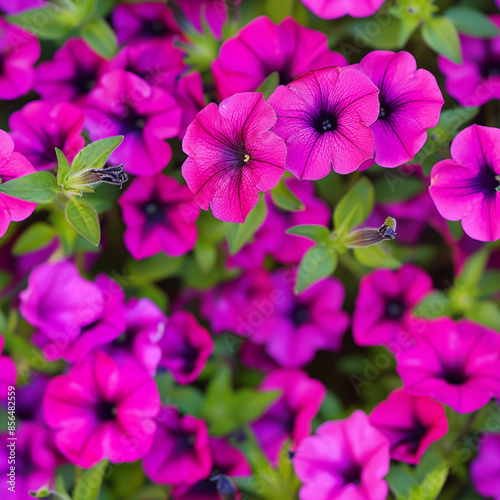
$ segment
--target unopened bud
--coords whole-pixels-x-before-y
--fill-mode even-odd
[[[350,248],[367,246],[379,243],[386,240],[393,240],[396,236],[396,220],[391,217],[387,217],[383,225],[378,228],[365,228],[354,231],[347,236],[344,242],[345,245]]]

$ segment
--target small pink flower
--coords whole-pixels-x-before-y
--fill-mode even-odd
[[[348,15],[357,18],[372,16],[381,6],[384,2],[384,0],[301,0],[303,4],[317,16],[324,19],[336,19]]]
[[[162,408],[156,419],[158,425],[152,446],[148,454],[144,457],[142,462],[145,473],[153,482],[175,486],[186,485],[192,485],[209,476],[213,463],[212,454],[210,449],[208,432],[205,421],[189,415],[181,417],[176,407],[168,406]]]
[[[159,365],[165,367],[172,375],[175,381],[180,384],[190,384],[197,378],[202,371],[214,347],[214,343],[208,331],[198,323],[197,319],[190,313],[186,311],[178,311],[172,314],[165,328],[164,334],[159,342],[162,349],[162,356]]]
[[[89,468],[107,457],[112,463],[136,461],[145,455],[151,447],[156,428],[154,419],[160,408],[160,397],[154,380],[127,355],[115,360],[101,352],[93,352],[83,361],[72,368],[68,374],[55,377],[49,383],[46,390],[43,403],[46,422],[55,432],[55,439],[58,449],[73,463],[81,467]]]
[[[427,396],[450,406],[458,413],[470,413],[486,405],[492,397],[500,398],[500,337],[498,333],[483,326],[464,319],[456,323],[448,318],[440,318],[433,321],[428,321],[425,330],[421,332],[414,345],[402,351],[397,358],[397,365],[396,369],[402,380],[407,393],[416,396]]]
[[[331,66],[345,66],[347,62],[343,56],[328,49],[327,38],[325,34],[301,25],[291,17],[287,17],[278,25],[274,24],[270,19],[264,16],[260,16],[246,25],[234,36],[224,42],[221,47],[218,58],[212,63],[212,70],[218,94],[222,99],[228,97],[238,92],[255,91],[266,78],[274,72],[278,72],[280,83],[286,85],[306,71]]]
[[[500,192],[496,190],[500,183],[500,155],[498,149],[498,144],[500,140],[500,129],[476,125],[472,125],[461,131],[451,143],[451,153],[452,159],[440,161],[433,166],[431,173],[431,183],[429,191],[439,213],[447,220],[461,220],[464,231],[469,237],[482,241],[494,241],[500,239]]]
[[[300,179],[316,180],[326,176],[333,168],[334,172],[345,174],[354,171],[365,161],[374,157],[374,143],[373,134],[369,127],[377,118],[379,114],[378,88],[361,72],[353,68],[330,67],[322,69],[309,71],[286,86],[279,86],[269,98],[269,103],[275,110],[279,120],[273,130],[285,141],[287,148],[287,169]]]
[[[215,103],[211,103],[202,110],[188,128],[183,141],[183,150],[188,156],[182,167],[182,173],[201,208],[205,210],[210,206],[215,217],[228,222],[243,222],[248,214],[258,201],[259,192],[271,190],[278,183],[285,169],[286,148],[284,143],[275,133],[268,130],[276,123],[276,114],[263,98],[262,94],[248,92],[235,95],[222,101],[218,107]]]
[[[390,394],[388,398],[377,405],[369,416],[370,424],[387,437],[390,443],[392,459],[414,464],[419,463],[422,456],[428,447],[447,433],[448,427],[445,411],[442,405],[427,397],[411,396],[402,389],[397,389]]]
[[[163,251],[170,256],[180,256],[192,250],[196,242],[197,234],[196,221],[199,215],[199,209],[191,193],[187,187],[178,183],[174,178],[160,173],[150,177],[136,178],[119,199],[126,228],[124,235],[124,242],[131,255],[136,259],[143,259]]]
[[[382,479],[388,472],[390,463],[389,442],[386,437],[370,424],[367,415],[358,409],[348,418],[344,420],[324,422],[317,430],[315,435],[305,438],[299,446],[293,461],[298,478],[304,483],[299,494],[300,500],[385,500],[388,492],[387,482]]]
[[[1,356],[5,343],[4,337],[0,334],[0,401],[4,401],[7,397],[9,391],[8,388],[12,386],[15,387],[17,378],[17,371],[16,366],[13,360],[7,356]]]
[[[496,500],[500,500],[500,434],[487,434],[482,436],[479,446],[478,454],[474,459],[471,464],[470,470],[471,480],[475,490],[482,496]]]

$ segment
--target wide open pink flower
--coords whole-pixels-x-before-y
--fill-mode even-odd
[[[181,116],[181,110],[172,96],[159,88],[150,86],[145,80],[130,72],[117,69],[106,73],[100,80],[98,86],[88,95],[86,114],[86,127],[92,140],[96,140],[121,134],[125,136],[121,146],[110,155],[110,161],[124,164],[124,169],[129,173],[140,176],[151,176],[161,171],[170,162],[172,151],[165,139],[175,137],[179,131]]]
[[[301,0],[304,5],[320,18],[327,19],[334,19],[349,15],[357,18],[372,16],[380,7],[383,4],[384,0]]]
[[[358,409],[348,418],[344,420],[324,422],[317,430],[315,434],[303,440],[294,457],[294,467],[298,477],[304,483],[299,494],[300,500],[385,500],[388,492],[387,482],[382,479],[388,472],[390,463],[389,443],[386,437],[370,424],[367,415]]]
[[[286,148],[284,143],[275,133],[268,130],[276,123],[276,114],[264,99],[262,94],[246,92],[235,95],[222,101],[218,108],[215,103],[211,103],[204,108],[189,127],[183,140],[183,150],[188,156],[182,167],[182,173],[201,208],[205,210],[210,206],[215,217],[228,222],[243,222],[250,211],[258,202],[259,192],[267,191],[276,186],[285,170]]]
[[[498,333],[483,326],[464,319],[456,323],[448,318],[440,318],[433,321],[428,321],[425,330],[421,332],[414,345],[402,351],[397,357],[397,365],[396,369],[402,380],[407,393],[416,396],[427,396],[448,405],[459,413],[469,413],[486,405],[492,397],[500,398],[500,337]]]
[[[219,56],[212,64],[212,70],[218,94],[221,99],[228,97],[237,92],[254,91],[272,72],[278,72],[281,85],[286,85],[306,71],[331,66],[345,66],[347,62],[343,56],[328,49],[327,38],[324,33],[302,26],[290,17],[285,18],[279,25],[274,24],[270,19],[264,16],[260,16],[246,25],[234,36],[224,42],[220,49]]]
[[[437,125],[444,100],[435,78],[430,72],[424,69],[417,69],[415,58],[409,52],[401,52],[397,53],[377,50],[366,55],[356,67],[365,73],[379,89],[380,110],[378,120],[371,125],[375,142],[375,162],[379,165],[385,167],[395,167],[413,159],[415,155],[423,146],[427,138],[427,130]]]
[[[472,125],[463,130],[456,136],[451,145],[451,153],[452,159],[439,161],[432,169],[429,191],[439,213],[446,219],[455,221],[461,220],[464,231],[469,236],[480,241],[492,241],[500,239],[500,192],[496,190],[500,183],[500,151],[498,147],[500,140],[500,129],[476,125]]]
[[[326,176],[333,168],[334,172],[345,174],[354,171],[365,161],[374,157],[374,143],[373,134],[369,127],[377,118],[379,114],[378,88],[361,71],[351,68],[328,67],[323,69],[309,71],[286,86],[279,86],[269,98],[269,102],[275,110],[278,117],[277,124],[272,130],[284,139],[287,147],[287,169],[300,179],[316,180]]]
[[[17,375],[17,371],[16,366],[13,360],[7,356],[1,356],[4,347],[5,341],[2,335],[0,333],[0,401],[4,401],[8,394],[8,388],[12,386],[16,386]]]
[[[23,155],[14,151],[14,143],[8,133],[0,129],[0,179],[1,183],[36,172],[35,168],[31,164]],[[22,200],[0,193],[0,237],[4,235],[11,221],[22,221],[32,214],[37,204]]]
[[[482,496],[496,500],[500,500],[500,434],[487,434],[482,436],[479,446],[478,454],[471,463],[470,469],[471,481],[476,491]]]
[[[445,411],[442,405],[427,397],[410,396],[402,389],[397,389],[390,394],[388,398],[377,405],[371,413],[369,417],[370,424],[377,429],[389,439],[392,459],[406,462],[412,464],[417,464],[428,447],[447,433],[448,427]]]
[[[99,351],[90,354],[85,360],[74,366],[68,374],[55,377],[48,383],[43,402],[45,418],[48,425],[55,430],[55,439],[58,449],[73,463],[81,467],[89,468],[107,457],[112,463],[136,461],[145,455],[150,449],[156,429],[154,418],[160,409],[160,397],[154,381],[129,355],[114,359]]]

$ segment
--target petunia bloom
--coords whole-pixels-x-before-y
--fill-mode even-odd
[[[83,130],[84,116],[83,112],[71,104],[64,102],[53,105],[44,101],[32,101],[27,104],[19,111],[13,112],[9,119],[10,134],[15,144],[15,149],[29,160],[37,170],[48,170],[57,166],[57,159],[55,148],[61,149],[70,162],[85,145],[85,139],[81,134]]]
[[[270,74],[277,71],[281,85],[286,85],[306,71],[331,66],[345,66],[347,62],[344,57],[337,53],[329,50],[325,34],[301,25],[291,17],[287,17],[277,26],[268,17],[260,16],[248,23],[234,36],[224,42],[220,49],[218,58],[214,60],[211,67],[218,94],[221,99],[228,97],[238,92],[255,91]]]
[[[440,161],[433,166],[431,173],[431,184],[429,188],[429,192],[439,213],[447,220],[461,220],[463,229],[468,236],[480,241],[492,241],[500,239],[500,192],[496,190],[500,183],[500,154],[498,150],[498,144],[500,140],[500,129],[476,125],[475,124],[461,131],[455,138],[451,145],[451,153],[452,159]]]
[[[459,413],[470,413],[484,406],[494,397],[500,397],[500,379],[498,375],[500,368],[500,338],[498,333],[483,326],[464,319],[456,323],[448,318],[441,318],[427,322],[426,328],[421,332],[414,345],[402,351],[397,358],[397,365],[396,369],[402,380],[407,393],[416,396],[427,396],[448,405]]]
[[[170,147],[164,139],[175,137],[179,131],[181,116],[181,111],[172,96],[159,88],[151,86],[136,74],[117,69],[106,73],[100,80],[98,87],[93,90],[87,99],[86,120],[86,127],[92,140],[123,134],[125,137],[120,147],[111,154],[110,160],[117,163],[123,163],[126,172],[140,176],[151,176],[161,171],[170,161],[172,154]]]
[[[215,103],[211,103],[202,110],[188,128],[183,141],[183,150],[188,156],[182,167],[182,173],[198,204],[205,210],[210,206],[215,217],[228,222],[243,222],[248,214],[258,202],[259,192],[271,190],[278,183],[285,169],[286,149],[284,142],[274,133],[268,130],[276,123],[276,114],[260,93],[247,93],[238,94],[223,100],[218,107]]]
[[[312,421],[318,412],[326,393],[326,389],[322,383],[311,378],[303,371],[291,369],[276,370],[267,376],[258,388],[263,391],[279,390],[283,392],[278,398],[264,413],[259,419],[252,423],[252,428],[263,450],[273,465],[277,465],[281,449],[286,439],[292,439],[294,448],[300,444],[311,432]]]
[[[421,397],[409,395],[402,389],[397,389],[390,394],[388,398],[377,405],[371,413],[369,417],[370,424],[387,437],[390,443],[392,459],[406,462],[412,464],[417,464],[428,447],[447,433],[448,427],[445,411],[442,405],[427,397]]]
[[[367,415],[358,409],[348,418],[344,420],[324,422],[313,435],[304,439],[297,449],[293,463],[298,478],[304,483],[299,494],[300,500],[343,500],[347,499],[366,500],[385,500],[389,489],[383,478],[388,472],[390,463],[389,443],[386,437],[370,424]]]
[[[153,482],[175,486],[184,485],[192,485],[205,478],[210,474],[213,463],[209,442],[209,438],[206,424],[204,420],[198,419],[190,415],[180,416],[176,407],[167,406],[162,408],[156,419],[158,425],[151,450],[142,460],[143,468],[146,474]]]
[[[336,19],[348,15],[352,17],[358,18],[371,16],[380,8],[384,1],[385,0],[301,0],[303,4],[317,16],[324,19]]]
[[[322,69],[309,71],[286,86],[279,86],[269,98],[269,103],[275,109],[278,119],[273,131],[283,138],[287,147],[287,169],[300,179],[316,180],[326,176],[333,168],[334,172],[345,174],[354,171],[365,161],[374,157],[374,144],[373,133],[369,127],[379,116],[379,91],[366,75],[354,68],[329,67]]]
[[[402,51],[398,53],[377,50],[371,52],[363,58],[357,67],[366,74],[379,89],[380,109],[378,120],[370,126],[374,134],[375,148],[375,162],[379,165],[385,167],[395,167],[413,159],[415,155],[423,146],[427,138],[427,130],[437,125],[444,100],[435,78],[430,72],[424,69],[417,69],[415,58],[410,53]]]
[[[0,130],[0,182],[4,183],[10,180],[34,173],[36,171],[27,159],[21,154],[14,151],[14,143],[7,132]],[[22,221],[32,214],[37,204],[22,200],[0,193],[0,237],[4,235],[11,221]]]
[[[163,251],[170,256],[180,256],[193,249],[197,238],[197,232],[196,221],[199,215],[199,209],[191,193],[187,187],[178,183],[174,178],[160,173],[155,176],[136,178],[119,199],[126,228],[124,235],[124,242],[131,255],[136,259],[143,259]]]
[[[119,359],[113,359],[99,351],[90,354],[85,360],[73,367],[68,374],[55,377],[48,383],[43,402],[45,419],[48,425],[55,430],[55,441],[58,448],[72,463],[81,467],[89,468],[107,457],[112,463],[136,461],[145,455],[151,447],[156,428],[154,419],[160,408],[160,397],[154,380],[128,356],[123,356]]]
[[[48,2],[45,0],[0,0],[0,9],[5,13],[11,15],[19,13],[23,11],[31,9],[45,6]]]
[[[379,269],[371,272],[362,278],[360,285],[353,315],[353,336],[357,345],[386,345],[395,352],[410,345],[414,340],[411,336],[418,321],[412,314],[413,307],[421,301],[424,296],[433,290],[432,278],[423,270],[412,264],[405,264],[398,270]]]
[[[492,498],[495,500],[500,500],[500,434],[487,434],[482,437],[479,446],[478,454],[471,463],[470,470],[471,481],[474,488],[482,497]]]
[[[204,94],[203,83],[202,78],[199,72],[192,72],[185,74],[178,80],[173,94],[178,104],[182,110],[182,115],[180,131],[178,135],[179,139],[183,139],[187,130],[187,128],[196,117],[196,116],[206,105]]]
[[[8,388],[12,386],[16,387],[17,371],[16,366],[13,360],[7,356],[1,356],[5,343],[4,337],[0,333],[0,400],[2,401],[6,399],[9,391]]]

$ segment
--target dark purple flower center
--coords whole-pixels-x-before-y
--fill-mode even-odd
[[[480,66],[480,72],[483,79],[491,77],[496,77],[500,76],[500,62],[489,59],[483,62]]]
[[[379,120],[380,119],[388,119],[392,112],[391,105],[385,101],[383,97],[381,95],[380,100]]]
[[[322,110],[314,119],[312,125],[315,130],[320,134],[323,134],[329,132],[334,132],[337,128],[337,123],[338,125],[337,119],[333,112]]]
[[[346,485],[347,484],[352,483],[352,484],[359,485],[361,482],[361,476],[362,470],[360,465],[356,463],[352,463],[350,467],[345,471],[344,470],[343,477]]]
[[[96,327],[99,323],[101,319],[99,318],[93,322],[81,328],[80,335],[89,331]]]
[[[393,450],[396,446],[407,445],[408,452],[414,454],[416,453],[420,445],[421,440],[426,435],[427,429],[420,421],[416,421],[413,427],[406,429],[402,429],[400,437],[392,446]]]
[[[452,385],[459,385],[463,384],[468,380],[464,372],[463,367],[459,366],[449,367],[444,367],[441,375],[443,379],[447,382]]]
[[[96,412],[98,417],[101,422],[105,422],[113,420],[116,418],[116,405],[114,402],[102,400],[97,403],[96,408]]]
[[[142,211],[146,218],[146,225],[151,226],[164,223],[165,221],[165,208],[164,204],[159,201],[155,199],[153,199],[142,205]]]
[[[405,306],[402,300],[397,298],[392,298],[387,301],[385,311],[386,316],[391,319],[395,319],[396,320],[401,318],[405,310]]]
[[[156,19],[152,19],[150,20],[146,20],[143,24],[139,33],[139,36],[143,38],[158,38],[163,37],[169,34],[169,30],[167,26],[160,20]]]
[[[175,451],[175,456],[181,456],[194,450],[194,446],[196,439],[194,435],[189,433],[185,433],[180,430],[175,436],[175,444],[176,442]]]
[[[468,184],[466,187],[470,189],[474,193],[478,192],[482,193],[487,197],[491,198],[495,197],[497,192],[496,187],[500,185],[500,176],[496,173],[494,169],[488,166],[483,166],[479,171],[476,176],[470,179]]]
[[[125,135],[131,133],[141,133],[144,127],[146,122],[145,117],[137,113],[135,109],[128,107],[126,111],[126,115],[120,120],[121,132]]]
[[[79,66],[77,66],[75,75],[73,77],[70,82],[76,91],[78,96],[86,94],[92,90],[95,85],[96,81],[96,76],[94,71],[89,71],[89,70]]]
[[[310,317],[310,315],[309,311],[307,307],[303,305],[297,305],[291,312],[291,318],[294,324],[294,325],[299,326],[309,321]]]

